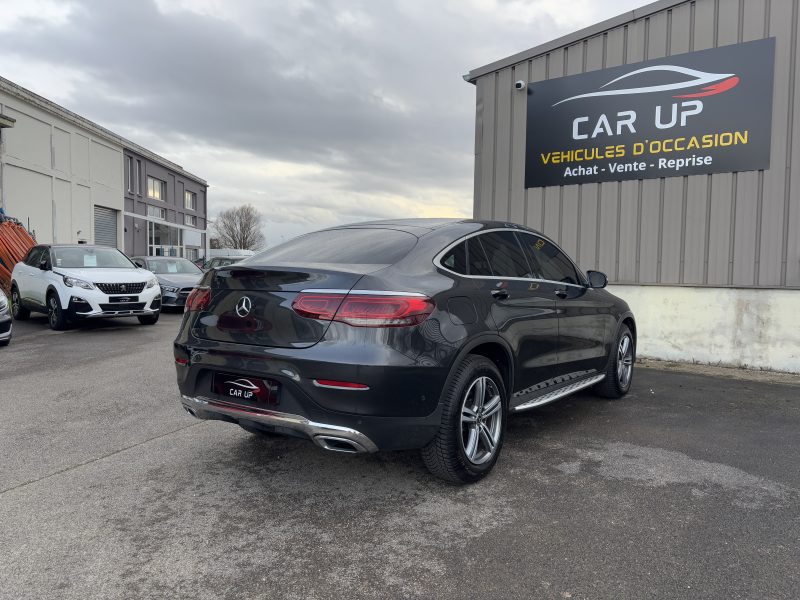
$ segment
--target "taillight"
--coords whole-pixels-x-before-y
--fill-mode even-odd
[[[300,316],[321,320],[333,320],[359,327],[399,327],[416,325],[423,322],[433,311],[435,307],[433,300],[420,296],[352,294],[334,294],[300,293],[293,303],[293,308]]]
[[[189,312],[204,310],[209,304],[211,296],[211,290],[207,287],[194,287],[192,290],[186,300],[185,307],[186,311]]]
[[[342,294],[308,294],[300,293],[293,302],[292,307],[295,312],[301,316],[308,318],[323,320],[332,320],[346,295]]]

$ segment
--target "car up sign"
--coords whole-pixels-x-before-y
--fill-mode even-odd
[[[775,38],[760,40],[528,84],[525,187],[534,187],[765,169],[769,168]]]

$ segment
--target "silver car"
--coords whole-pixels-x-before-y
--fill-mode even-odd
[[[0,346],[6,346],[10,343],[12,335],[12,318],[10,309],[10,305],[6,297],[4,292],[0,289]]]
[[[132,261],[139,266],[152,272],[158,279],[162,292],[162,308],[183,308],[187,298],[193,287],[197,285],[204,272],[187,259],[178,257],[150,257],[133,257]]]

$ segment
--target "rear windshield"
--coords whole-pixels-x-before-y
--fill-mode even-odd
[[[177,258],[175,259],[167,259],[149,260],[147,264],[150,271],[156,274],[201,274],[202,271],[187,259]]]
[[[214,258],[208,263],[211,268],[226,266],[242,261],[244,257],[233,257],[231,258]]]
[[[308,234],[256,255],[246,260],[245,264],[284,263],[306,263],[368,265],[391,265],[402,259],[415,245],[417,240],[416,236],[402,231],[387,229],[371,229],[356,228],[321,231]]]
[[[69,268],[114,268],[135,269],[136,267],[128,258],[117,249],[108,247],[90,247],[57,247],[52,249],[54,261],[54,267]]]

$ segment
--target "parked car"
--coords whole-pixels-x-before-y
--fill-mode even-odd
[[[138,266],[155,274],[161,287],[162,295],[162,308],[183,308],[186,300],[193,287],[197,285],[204,272],[187,259],[176,257],[134,257],[130,259]]]
[[[0,291],[0,347],[9,345],[13,334],[13,326],[11,312],[9,303],[4,292]]]
[[[247,257],[241,256],[218,256],[210,259],[206,262],[203,268],[204,271],[208,271],[215,268],[220,267],[231,265],[241,261]]]
[[[193,417],[234,422],[249,432],[300,435],[331,451],[355,453],[419,448],[430,472],[453,482],[476,482],[490,471],[501,453],[508,414],[543,405],[588,387],[606,398],[621,398],[631,387],[636,343],[636,324],[627,304],[604,289],[608,278],[597,270],[584,273],[551,239],[536,231],[513,224],[481,221],[412,219],[342,226],[305,235],[234,265],[208,272],[187,301],[187,313],[173,347],[182,405]]]
[[[161,303],[161,291],[156,278],[152,273],[138,267],[124,254],[115,248],[89,245],[38,245],[31,249],[23,261],[16,264],[12,273],[12,313],[15,319],[26,320],[32,311],[48,314],[50,328],[60,331],[76,320],[102,317],[137,317],[141,324],[154,325],[159,319]]]

